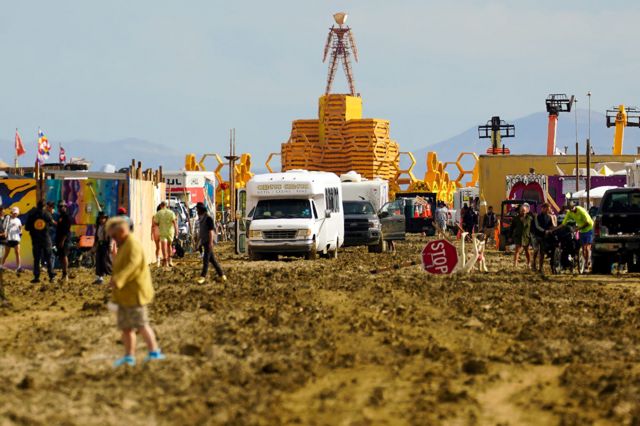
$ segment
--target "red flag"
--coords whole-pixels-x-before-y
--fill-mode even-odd
[[[20,135],[17,129],[16,128],[15,139],[15,147],[16,157],[22,156],[22,155],[26,154],[26,150],[25,149]]]
[[[59,162],[62,163],[66,163],[66,153],[63,147],[60,144],[59,151]]]

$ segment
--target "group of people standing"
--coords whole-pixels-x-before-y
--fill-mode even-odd
[[[0,230],[0,243],[3,251],[2,260],[2,268],[4,268],[12,250],[15,254],[16,266],[16,273],[22,273],[20,250],[23,229],[30,233],[32,244],[32,252],[34,261],[33,278],[32,283],[40,283],[41,266],[46,266],[50,281],[54,280],[56,276],[54,269],[57,260],[62,268],[62,281],[68,280],[68,256],[71,243],[71,219],[67,210],[67,205],[63,202],[59,203],[56,211],[54,203],[46,203],[41,200],[37,204],[35,209],[28,214],[25,225],[22,224],[19,207],[13,207],[8,215],[4,215],[4,208],[0,206],[0,215],[2,219]],[[54,245],[56,249],[54,257]]]
[[[168,203],[164,201],[157,206],[156,213],[152,221],[151,232],[151,237],[155,244],[156,266],[161,267],[169,268],[173,267],[172,257],[173,253],[173,242],[178,234],[178,220],[176,215],[169,207]],[[201,202],[196,205],[196,210],[198,217],[196,224],[198,245],[202,253],[203,264],[200,278],[198,280],[199,285],[205,283],[207,278],[209,265],[212,264],[218,276],[221,281],[226,281],[226,277],[213,252],[213,248],[216,241],[215,234],[215,224],[213,219],[208,213],[205,205]]]
[[[541,204],[539,214],[532,213],[529,203],[524,203],[519,207],[518,215],[514,217],[510,227],[515,246],[514,259],[514,266],[518,267],[520,256],[524,251],[528,268],[535,270],[543,271],[545,253],[548,249],[547,244],[549,234],[561,226],[565,226],[571,223],[575,223],[582,247],[582,254],[587,262],[585,268],[589,268],[591,253],[591,246],[593,242],[593,220],[587,211],[571,201],[562,211],[563,218],[559,226],[558,219],[547,203]],[[531,259],[530,247],[533,247],[533,259]]]

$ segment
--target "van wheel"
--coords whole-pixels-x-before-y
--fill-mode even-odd
[[[305,255],[305,259],[308,260],[315,260],[317,257],[317,250],[315,246],[311,248],[311,250],[307,253]]]
[[[368,246],[368,252],[371,253],[384,253],[386,250],[387,252],[388,244],[381,235],[379,242],[378,243],[374,245]]]
[[[592,274],[611,274],[611,262],[607,256],[602,256],[592,255]]]
[[[327,258],[333,259],[337,259],[338,257],[338,252],[339,242],[340,241],[336,240],[336,246],[334,250],[328,251],[327,256]]]
[[[254,251],[248,250],[249,258],[252,261],[257,261],[262,260],[262,255],[258,253],[252,252]]]

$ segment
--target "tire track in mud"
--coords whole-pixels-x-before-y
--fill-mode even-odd
[[[602,277],[544,277],[511,267],[511,257],[488,252],[489,274],[447,277],[426,276],[417,265],[372,276],[368,271],[418,259],[424,240],[415,237],[399,245],[397,255],[376,255],[359,248],[342,250],[337,260],[261,262],[248,262],[232,254],[229,246],[218,247],[230,282],[195,286],[199,263],[195,257],[182,260],[173,272],[153,271],[158,296],[150,311],[163,348],[170,356],[165,363],[113,371],[109,362],[122,350],[112,316],[106,312],[107,288],[90,285],[92,274],[80,270],[76,279],[65,285],[30,287],[25,277],[8,280],[7,293],[15,309],[0,309],[0,393],[0,418],[16,423],[120,424],[178,423],[225,424],[477,424],[578,423],[631,424],[640,418],[634,404],[640,391],[640,325],[638,276]]]

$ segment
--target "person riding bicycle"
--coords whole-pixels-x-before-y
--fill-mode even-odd
[[[561,226],[565,226],[572,221],[576,224],[576,228],[579,232],[579,236],[585,261],[585,270],[590,267],[591,251],[591,246],[593,242],[593,228],[594,224],[593,220],[587,211],[583,207],[579,206],[574,202],[570,201],[567,207],[567,212],[562,222]]]

